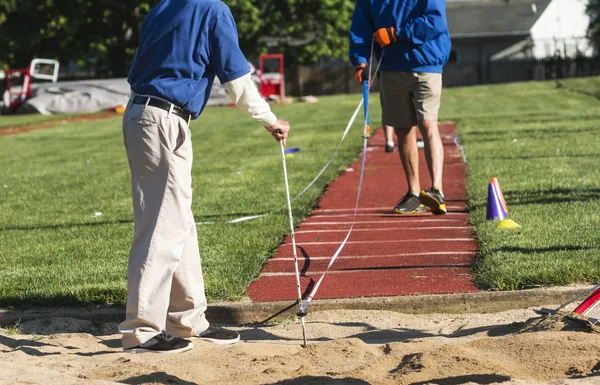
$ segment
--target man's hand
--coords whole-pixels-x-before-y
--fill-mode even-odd
[[[382,28],[376,31],[373,35],[374,40],[379,44],[382,49],[389,45],[397,41],[398,39],[396,35],[396,31],[394,27],[390,27],[386,28]]]
[[[363,80],[369,80],[365,78],[363,78],[366,67],[366,64],[364,63],[360,63],[355,69],[355,77],[356,81],[360,84],[362,84]]]
[[[282,141],[284,146],[286,146],[286,139],[288,135],[290,128],[289,122],[284,120],[280,120],[278,119],[275,124],[269,127],[265,127],[278,142]]]

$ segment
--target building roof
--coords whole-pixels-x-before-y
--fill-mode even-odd
[[[460,38],[488,37],[499,36],[529,35],[532,27],[553,0],[448,0],[446,6],[450,34],[453,39]]]

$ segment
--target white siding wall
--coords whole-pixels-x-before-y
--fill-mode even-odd
[[[591,50],[585,37],[590,20],[585,11],[587,0],[553,0],[540,17],[531,30],[531,36],[535,43],[534,51],[534,55],[538,57],[545,57],[555,54],[558,50],[562,55],[573,56],[578,50],[586,54],[591,54]],[[532,0],[533,5],[536,0]]]

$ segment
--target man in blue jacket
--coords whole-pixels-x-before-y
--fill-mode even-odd
[[[239,47],[235,22],[227,6],[219,0],[162,0],[149,12],[142,25],[139,46],[129,74],[132,95],[123,118],[123,135],[131,173],[135,233],[129,256],[126,319],[119,325],[124,352],[171,354],[192,349],[191,337],[222,344],[230,344],[239,341],[239,333],[210,324],[204,315],[207,308],[195,220],[192,211],[192,194],[191,171],[193,160],[190,120],[198,117],[206,105],[215,76],[219,78],[226,92],[235,104],[270,133],[276,140],[285,142],[289,128],[288,122],[277,119],[261,96],[251,78],[249,65]],[[221,131],[218,135],[227,135],[227,126],[204,128]]]
[[[373,41],[377,43],[373,50],[380,61],[380,97],[382,108],[382,124],[394,127],[398,139],[400,156],[408,184],[409,190],[394,208],[394,212],[399,214],[420,213],[425,211],[424,205],[430,207],[434,215],[441,215],[447,213],[442,186],[442,177],[444,153],[437,122],[442,86],[442,69],[449,57],[451,45],[446,19],[445,0],[357,0],[350,33],[350,60],[356,68],[356,79],[360,84],[366,71]],[[422,191],[419,184],[418,153],[416,142],[416,129],[420,130],[425,143],[425,154],[432,184],[431,188]]]

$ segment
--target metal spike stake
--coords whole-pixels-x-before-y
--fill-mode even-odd
[[[307,314],[306,310],[303,309],[302,297],[300,283],[298,264],[293,220],[292,211],[289,188],[284,147],[283,141],[280,141],[283,168],[286,191],[286,195],[288,208],[290,227],[292,241],[294,265],[295,265],[295,271],[298,299],[299,310],[297,316],[301,317],[301,322],[303,334],[303,347],[307,348],[307,343],[306,330],[304,318]]]

